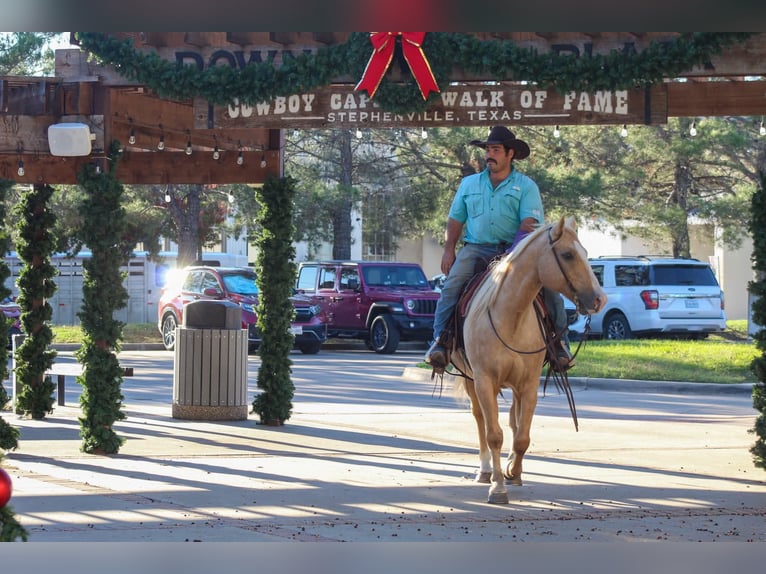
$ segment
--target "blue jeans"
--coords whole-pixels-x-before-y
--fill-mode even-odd
[[[489,262],[494,256],[503,252],[504,246],[497,246],[489,244],[465,244],[457,253],[455,261],[446,278],[441,291],[441,295],[436,306],[434,318],[434,341],[442,333],[451,319],[456,305],[465,285],[475,273],[477,263],[483,259]]]
[[[465,244],[457,253],[456,259],[443,285],[440,298],[437,303],[434,318],[434,340],[436,340],[449,323],[453,315],[455,306],[461,295],[465,285],[475,273],[477,263],[483,259],[488,262],[494,257],[504,252],[504,246],[497,246],[489,244]],[[546,306],[551,314],[557,332],[562,333],[563,340],[568,342],[567,320],[562,297],[554,291],[543,288]]]

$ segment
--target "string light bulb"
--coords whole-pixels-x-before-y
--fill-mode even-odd
[[[244,164],[244,160],[243,151],[240,149],[236,162],[240,166]]]
[[[620,134],[623,138],[627,137],[628,133],[626,124],[624,124],[621,130]]]
[[[696,121],[693,121],[690,128],[689,132],[690,136],[694,137],[695,136],[697,135]]]
[[[216,145],[213,152],[213,158],[214,160],[218,160],[220,157],[220,151],[218,145]]]
[[[128,140],[129,145],[133,145],[137,142],[136,141],[135,131],[132,127],[130,133]]]
[[[23,160],[19,159],[18,164],[18,168],[17,172],[19,177],[20,175],[22,178],[25,174],[24,164]]]
[[[560,130],[558,125],[556,125],[554,129],[553,134],[554,138],[559,138],[560,136]]]
[[[764,122],[763,117],[760,122],[759,131],[759,135],[762,136],[766,136],[766,126],[764,126]]]
[[[428,134],[424,127],[423,129],[422,127],[421,132],[421,137],[422,139],[426,139],[428,138]]]
[[[186,155],[192,155],[193,151],[190,135],[189,134],[187,141],[187,143],[185,151]]]
[[[164,198],[164,199],[166,203],[170,203],[171,201],[171,197],[169,193],[165,193]]]
[[[232,204],[233,204],[235,199],[233,195],[232,194],[228,194],[227,198],[229,203]]]
[[[357,139],[361,139],[363,134],[359,128],[357,128],[355,134]]]
[[[157,146],[157,149],[161,151],[165,149],[164,135],[161,135]]]
[[[265,153],[263,153],[261,158],[260,167],[262,168],[266,168],[267,166],[267,162],[266,158]]]

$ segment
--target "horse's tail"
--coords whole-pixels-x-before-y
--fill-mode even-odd
[[[473,380],[460,371],[456,367],[456,371],[452,373],[455,376],[451,377],[454,382],[453,389],[453,396],[458,403],[465,404],[470,404],[470,399],[466,387],[469,384],[473,384]]]

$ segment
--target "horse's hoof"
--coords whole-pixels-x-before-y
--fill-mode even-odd
[[[512,486],[522,486],[522,480],[520,476],[516,477],[517,476],[509,476],[507,480],[509,481]]]
[[[492,473],[490,472],[486,472],[478,471],[475,480],[478,483],[489,484],[491,481],[491,477]]]
[[[501,493],[490,493],[487,502],[491,504],[508,504],[509,502],[507,492],[503,492]]]

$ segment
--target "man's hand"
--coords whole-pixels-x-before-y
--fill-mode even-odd
[[[441,263],[441,271],[447,276],[456,258],[454,248],[451,249],[445,249],[442,256]]]

